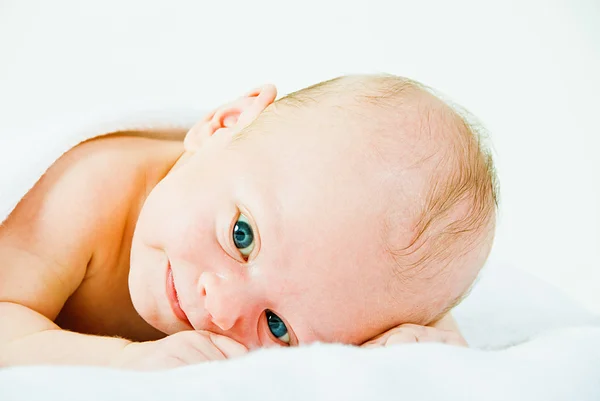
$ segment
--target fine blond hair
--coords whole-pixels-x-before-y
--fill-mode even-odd
[[[398,243],[390,242],[389,228],[394,226],[394,214],[392,210],[384,223],[383,235],[389,254],[396,265],[395,274],[403,282],[418,277],[428,279],[434,276],[444,276],[437,284],[447,284],[455,274],[470,274],[469,285],[448,293],[444,300],[440,300],[438,310],[426,320],[433,322],[464,299],[489,253],[495,225],[495,216],[498,203],[498,182],[491,151],[487,143],[489,138],[482,124],[470,113],[435,90],[408,78],[379,74],[373,75],[345,76],[322,82],[287,95],[276,102],[276,107],[304,107],[328,99],[338,100],[337,95],[344,93],[360,106],[376,108],[383,119],[385,114],[394,116],[400,108],[407,108],[413,98],[432,97],[437,101],[418,102],[420,135],[429,135],[433,140],[444,142],[435,153],[422,158],[419,162],[432,164],[428,188],[416,211],[409,240]]]

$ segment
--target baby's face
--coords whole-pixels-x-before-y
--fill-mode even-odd
[[[143,207],[133,240],[131,258],[130,289],[135,307],[145,320],[167,334],[189,329],[206,330],[226,335],[252,348],[275,345],[302,344],[318,341],[359,344],[403,320],[403,296],[398,295],[390,259],[385,249],[381,221],[387,206],[381,189],[383,176],[378,165],[362,147],[366,145],[352,126],[343,127],[328,123],[327,116],[316,113],[298,118],[281,118],[258,126],[244,139],[235,142],[226,130],[218,131],[197,151],[180,158],[168,175],[154,188]]]

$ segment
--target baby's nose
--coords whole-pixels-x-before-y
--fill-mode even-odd
[[[213,323],[225,332],[232,330],[236,324],[242,325],[244,320],[247,322],[252,320],[253,311],[256,307],[250,298],[245,284],[242,278],[227,276],[210,272],[203,272],[200,277],[198,284],[198,289],[205,298],[205,308],[212,318]]]

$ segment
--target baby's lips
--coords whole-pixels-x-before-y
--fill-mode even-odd
[[[228,358],[244,355],[244,354],[248,353],[248,349],[243,345],[232,339],[228,337],[212,333],[210,333],[209,336],[214,345],[218,347],[224,355]]]

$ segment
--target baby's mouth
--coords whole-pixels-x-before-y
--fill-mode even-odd
[[[182,309],[180,305],[179,299],[176,287],[174,282],[172,268],[169,260],[167,272],[166,286],[167,296],[169,300],[170,305],[173,312],[177,318],[191,327],[191,324],[186,314]]]

